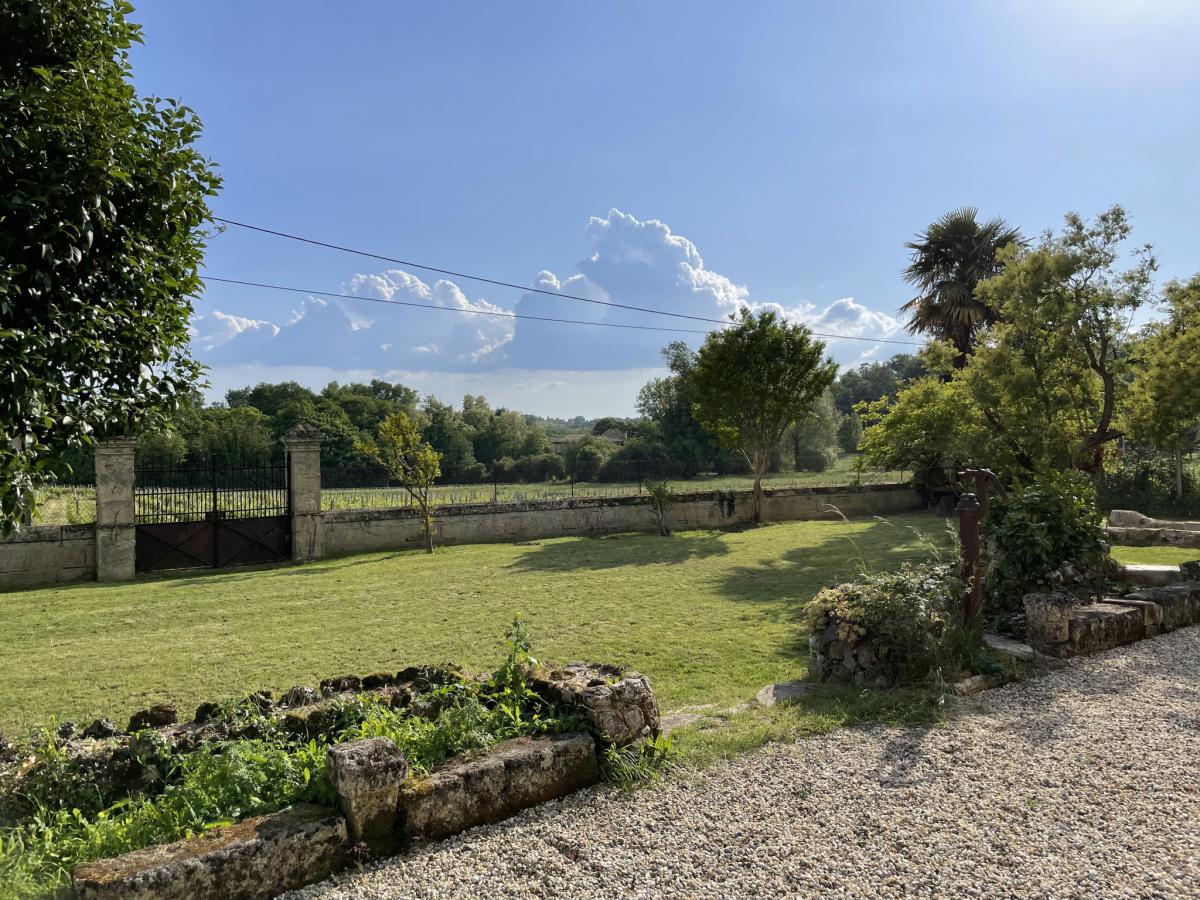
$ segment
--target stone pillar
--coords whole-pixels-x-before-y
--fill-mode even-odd
[[[131,580],[135,574],[136,533],[135,525],[134,478],[134,458],[136,441],[132,439],[117,439],[99,443],[95,448],[96,502],[96,577],[98,581],[118,581]]]
[[[323,524],[321,505],[320,449],[322,438],[321,431],[302,421],[290,429],[282,437],[287,459],[291,514],[291,536],[292,558],[296,560],[316,560],[324,557]]]
[[[401,787],[410,774],[406,758],[389,737],[377,737],[339,744],[327,750],[327,775],[336,793],[338,807],[346,818],[350,840],[356,844],[365,844],[371,855],[377,857],[393,853],[397,847],[397,832],[398,804]]]
[[[1062,593],[1031,593],[1024,596],[1023,603],[1026,615],[1027,640],[1035,650],[1049,656],[1060,657],[1068,655],[1068,645],[1070,641],[1070,622],[1071,612],[1078,603],[1076,599]]]

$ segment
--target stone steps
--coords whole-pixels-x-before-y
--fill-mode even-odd
[[[1165,586],[1185,580],[1185,576],[1179,566],[1142,564],[1125,564],[1121,570],[1123,580],[1138,586],[1155,587]]]

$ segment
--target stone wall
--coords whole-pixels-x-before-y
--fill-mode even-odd
[[[657,531],[657,525],[648,496],[443,506],[435,512],[436,542],[443,545],[518,541],[555,537],[629,531]],[[851,516],[890,515],[920,509],[919,495],[906,485],[891,484],[849,488],[796,488],[767,491],[763,505],[763,521],[805,520]],[[327,511],[323,514],[324,551],[329,556],[421,546],[421,525],[418,511],[407,508]],[[682,495],[670,505],[668,516],[669,525],[675,530],[721,528],[750,522],[751,491],[714,491]]]
[[[79,525],[27,527],[0,540],[0,590],[44,584],[94,579],[96,575],[96,546],[95,525]]]
[[[1171,546],[1200,549],[1200,522],[1179,521],[1154,519],[1131,510],[1111,510],[1107,532],[1110,540],[1115,544],[1131,546]]]

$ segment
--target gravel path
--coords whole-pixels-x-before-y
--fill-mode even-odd
[[[602,787],[304,890],[295,897],[350,898],[543,896],[586,897],[736,896],[917,897],[1200,897],[1200,635],[1200,626],[1074,663],[1062,671],[972,698],[950,725],[929,730],[856,729],[760,751],[689,778],[677,778],[631,795]]]

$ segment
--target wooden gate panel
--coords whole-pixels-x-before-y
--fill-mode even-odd
[[[199,567],[210,567],[216,564],[213,525],[211,521],[191,521],[148,524],[136,526],[136,571],[159,571]]]
[[[217,522],[216,552],[215,563],[217,567],[258,564],[280,561],[290,558],[290,516],[268,516],[264,517],[221,519]]]

